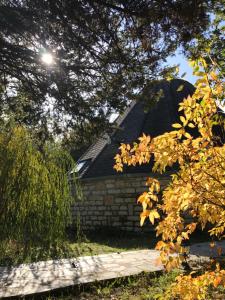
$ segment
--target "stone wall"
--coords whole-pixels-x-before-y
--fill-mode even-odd
[[[137,204],[137,198],[142,192],[147,190],[145,183],[149,174],[123,174],[121,175],[102,177],[87,179],[82,179],[81,181],[84,199],[76,203],[72,208],[72,214],[75,221],[79,215],[81,226],[83,230],[94,230],[100,227],[118,228],[127,231],[134,231],[136,232],[149,230],[150,223],[140,228],[140,213],[142,210],[141,204]],[[169,183],[169,175],[157,177],[160,181],[163,189]]]

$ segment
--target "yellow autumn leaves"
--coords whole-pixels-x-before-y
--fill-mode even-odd
[[[149,190],[148,192],[144,192],[138,199],[138,202],[142,204],[143,211],[140,216],[140,223],[141,227],[143,225],[146,218],[148,217],[151,223],[154,225],[155,219],[159,219],[160,217],[159,213],[158,213],[157,209],[152,209],[150,210],[146,208],[151,208],[153,205],[152,201],[156,203],[157,201],[158,203],[158,198],[157,194],[160,190],[160,184],[158,180],[152,178],[148,178],[145,184],[149,186]]]
[[[216,125],[220,132],[225,132],[224,118],[218,116],[218,104],[223,102],[225,98],[224,89],[224,83],[218,75],[218,70],[210,70],[205,61],[201,59],[192,63],[195,70],[195,75],[200,76],[196,83],[196,90],[194,94],[187,97],[179,106],[180,118],[178,122],[173,125],[174,130],[154,138],[144,135],[140,137],[138,142],[131,145],[121,144],[120,153],[115,156],[115,168],[118,172],[123,170],[123,165],[138,165],[149,162],[152,157],[154,158],[153,172],[165,172],[166,168],[178,163],[180,169],[171,176],[171,183],[163,192],[161,202],[158,198],[160,184],[156,179],[148,178],[146,184],[149,188],[137,199],[143,209],[139,219],[142,226],[147,217],[152,224],[156,224],[156,234],[161,237],[161,241],[157,244],[156,248],[161,251],[161,258],[167,269],[179,266],[184,259],[184,253],[188,251],[182,245],[183,241],[189,239],[198,224],[203,230],[208,223],[212,227],[209,231],[212,236],[223,237],[225,228],[225,147],[223,143],[223,135],[214,135]],[[171,291],[171,295],[178,295],[183,299],[204,299],[209,285],[215,286],[225,284],[225,270],[215,271],[216,272],[206,273],[199,277],[190,275],[179,277],[176,284]],[[177,256],[171,257],[176,252]],[[191,290],[191,285],[195,287]],[[186,292],[189,287],[190,291]]]

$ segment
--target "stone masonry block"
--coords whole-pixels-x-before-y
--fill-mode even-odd
[[[97,216],[101,215],[101,212],[97,210],[93,211],[93,213],[96,217]]]
[[[112,225],[113,226],[117,227],[121,227],[122,223],[118,221],[117,222],[113,222]]]
[[[102,223],[99,221],[95,221],[94,220],[93,225],[100,225]]]
[[[124,204],[130,204],[135,205],[137,202],[137,198],[135,197],[129,198],[131,197],[127,198],[124,198],[123,201]]]
[[[104,195],[106,194],[106,191],[105,190],[99,191],[101,190],[95,190],[91,192],[93,193],[91,194],[96,195],[101,195],[99,196]]]
[[[120,211],[124,210],[127,211],[128,209],[128,207],[126,205],[122,205],[119,207]]]
[[[113,188],[115,189],[109,189],[107,190],[108,194],[120,194],[121,193],[121,189],[117,189]]]
[[[117,211],[119,208],[119,206],[117,205],[113,205],[110,207],[112,211]]]
[[[139,216],[128,216],[127,219],[129,221],[138,221],[139,220]]]
[[[133,205],[132,204],[128,204],[128,213],[130,216],[133,215]]]
[[[96,189],[102,189],[103,188],[104,190],[105,186],[105,182],[103,181],[99,181],[101,182],[98,182],[93,185],[95,188]]]
[[[103,200],[105,205],[112,205],[113,203],[114,197],[111,195],[105,195]]]
[[[124,193],[135,193],[136,192],[134,188],[126,188],[121,191]]]
[[[102,216],[98,216],[97,219],[103,221],[101,220],[106,220],[106,216],[100,215]]]
[[[114,179],[108,179],[106,180],[105,181],[106,184],[110,184],[111,182],[111,184],[116,182],[115,181]]]
[[[99,206],[98,209],[100,211],[104,211],[105,209],[105,207],[103,206]]]
[[[106,186],[107,189],[110,189],[115,188],[115,184],[113,183],[107,183]]]
[[[138,205],[134,206],[134,213],[136,214],[141,212],[142,210],[142,206],[137,204]]]
[[[103,203],[103,201],[99,200],[101,201],[97,200],[94,200],[96,201],[89,201],[94,204],[92,205],[101,206]]]
[[[119,211],[118,214],[120,216],[126,216],[127,215],[127,211]]]
[[[135,188],[135,190],[136,192],[141,194],[142,193],[147,191],[148,189],[146,186],[144,187],[139,187]]]
[[[105,211],[104,215],[107,216],[112,216],[112,212],[110,211]]]
[[[115,200],[113,201],[117,204],[123,204],[124,202],[124,198],[120,198],[116,196]]]

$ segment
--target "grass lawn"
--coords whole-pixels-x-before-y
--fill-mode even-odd
[[[0,251],[0,266],[13,265],[17,265],[21,263],[29,263],[44,260],[73,257],[102,254],[116,252],[129,251],[143,249],[153,249],[157,243],[157,239],[154,232],[142,234],[127,233],[119,230],[114,230],[106,231],[102,229],[96,232],[90,232],[82,235],[77,240],[76,234],[70,231],[68,234],[67,239],[55,247],[46,250],[44,247],[32,249],[28,255],[24,256],[19,246],[12,241],[11,243],[7,245],[6,251]],[[202,242],[208,240],[208,236],[201,232],[196,234],[191,238],[190,243]]]
[[[141,249],[154,248],[157,241],[156,237],[155,237],[153,231],[148,234],[135,234],[115,231],[115,232],[106,233],[102,232],[98,233],[94,232],[87,233],[83,239],[81,239],[81,242],[74,242],[70,239],[70,246],[74,255],[79,256],[92,255],[96,255],[106,253],[128,251]]]
[[[155,237],[155,232],[151,231],[147,233],[129,233],[117,230],[112,230],[107,233],[103,230],[96,232],[90,232],[85,234],[79,243],[73,239],[73,234],[69,241],[70,246],[75,256],[96,255],[106,253],[127,251],[143,249],[154,249],[156,244],[159,239]],[[188,241],[188,244],[198,243],[205,242],[210,240],[209,235],[205,232],[200,231],[196,231],[196,233],[192,235],[190,241]]]
[[[167,274],[159,273],[142,273],[139,275],[131,276],[124,278],[118,278],[113,280],[109,280],[95,283],[82,285],[60,290],[50,293],[34,296],[24,298],[34,300],[38,299],[43,300],[88,300],[101,300],[105,299],[116,300],[135,300],[160,299],[171,284],[175,279],[180,272],[176,270]]]
[[[156,239],[153,232],[148,234],[134,234],[122,232],[117,230],[106,233],[102,231],[83,234],[78,240],[75,233],[70,232],[66,240],[56,247],[45,250],[45,248],[36,248],[31,250],[29,254],[25,256],[17,245],[12,242],[7,245],[7,249],[4,254],[4,256],[0,250],[0,266],[11,265],[16,265],[22,263],[37,262],[35,261],[53,259],[73,257],[102,254],[107,253],[127,251],[141,249],[154,248],[156,243]]]

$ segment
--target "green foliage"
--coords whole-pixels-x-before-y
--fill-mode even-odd
[[[103,128],[107,131],[107,126],[103,123],[105,122],[100,122],[100,120],[92,120],[92,122],[86,122],[88,123],[83,122],[81,128],[80,126],[76,127],[64,134],[63,138],[61,142],[63,148],[67,149],[71,154],[75,161],[81,157],[81,156],[87,149],[91,144],[95,142],[102,132]]]
[[[224,79],[225,67],[225,47],[224,49],[225,41],[225,27],[224,23],[225,13],[224,6],[225,8],[225,1],[222,0],[217,3],[215,11],[213,16],[211,16],[212,20],[211,25],[209,31],[205,34],[200,36],[194,41],[189,44],[187,48],[187,56],[193,60],[199,59],[198,58],[202,57],[206,60],[207,65],[215,68],[215,65],[220,71],[219,76]]]
[[[70,190],[70,184],[68,176],[68,171],[74,168],[74,163],[71,157],[56,145],[52,144],[46,144],[42,149],[38,149],[38,143],[32,137],[28,130],[21,126],[16,126],[0,133],[0,239],[1,245],[9,243],[22,246],[26,252],[33,246],[45,246],[56,243],[63,239],[66,227],[71,223],[70,207],[73,201]]]

